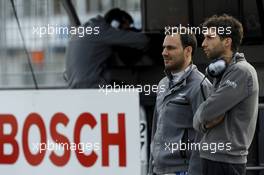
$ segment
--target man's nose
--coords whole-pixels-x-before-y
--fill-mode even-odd
[[[202,48],[208,47],[207,46],[207,44],[205,40],[203,40],[202,44]]]
[[[164,48],[162,54],[163,56],[167,56],[168,54],[167,50],[168,49]]]

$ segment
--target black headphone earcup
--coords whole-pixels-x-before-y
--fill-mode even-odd
[[[225,60],[221,58],[218,59],[214,60],[213,61],[213,62],[209,64],[207,68],[206,69],[206,74],[214,78],[220,77],[225,71],[227,67],[227,64]]]

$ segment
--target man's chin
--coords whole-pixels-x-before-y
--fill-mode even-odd
[[[177,70],[177,68],[169,66],[165,66],[165,71],[168,72],[172,72],[176,70]]]
[[[209,54],[205,53],[205,55],[207,59],[211,59],[211,56]]]
[[[221,55],[219,54],[212,55],[208,54],[206,54],[206,56],[209,60],[213,60],[221,57]]]
[[[173,68],[169,65],[165,65],[165,70],[171,71],[170,70]]]

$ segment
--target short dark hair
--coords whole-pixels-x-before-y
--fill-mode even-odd
[[[122,24],[126,21],[128,21],[131,25],[133,22],[133,18],[125,11],[118,8],[114,8],[110,10],[105,14],[105,16],[104,17],[107,23],[109,24],[113,21],[111,20],[116,20],[120,23]]]
[[[228,35],[227,32],[224,32],[220,34],[219,33],[217,29],[216,31],[219,36],[221,40],[222,39],[229,37],[232,39],[232,43],[231,48],[233,52],[239,51],[238,50],[243,38],[243,28],[241,23],[236,19],[232,16],[226,15],[228,14],[224,14],[219,16],[215,15],[214,15],[206,20],[202,25],[205,27],[209,28],[211,27],[215,27],[218,29],[219,27],[223,27],[226,29],[227,27],[231,27],[230,31],[231,31]]]
[[[197,48],[197,41],[196,37],[194,33],[186,33],[184,34],[179,34],[182,46],[184,47],[182,48],[186,48],[187,46],[191,46],[192,48],[192,56],[193,56]]]

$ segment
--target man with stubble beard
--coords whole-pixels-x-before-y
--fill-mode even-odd
[[[187,144],[199,142],[200,137],[193,127],[193,116],[198,107],[203,102],[203,97],[201,92],[200,85],[204,77],[202,73],[198,71],[197,67],[192,62],[192,58],[197,46],[196,38],[194,34],[177,34],[175,35],[168,35],[164,38],[162,57],[163,55],[166,76],[159,82],[159,89],[157,93],[156,102],[153,119],[152,131],[151,152],[149,164],[149,174],[168,175],[172,174],[175,175],[200,175],[202,174],[199,154],[198,150],[192,150],[187,148]],[[207,79],[203,82],[204,92],[206,93],[209,89],[211,85]]]
[[[204,22],[203,27],[210,29],[208,33],[204,35],[204,39],[202,46],[206,55],[209,59],[213,60],[207,69],[208,74],[213,77],[213,87],[208,98],[200,105],[195,114],[193,126],[196,130],[204,133],[200,144],[217,144],[216,152],[212,153],[210,149],[200,149],[200,155],[202,159],[203,175],[246,175],[246,166],[248,151],[253,138],[256,126],[258,109],[258,98],[259,90],[257,74],[254,68],[246,60],[244,54],[237,52],[243,36],[243,29],[241,23],[231,16],[225,15],[220,16],[213,16]],[[225,29],[229,28],[232,32],[219,32],[220,26]],[[210,121],[216,121],[213,125],[207,126]]]

